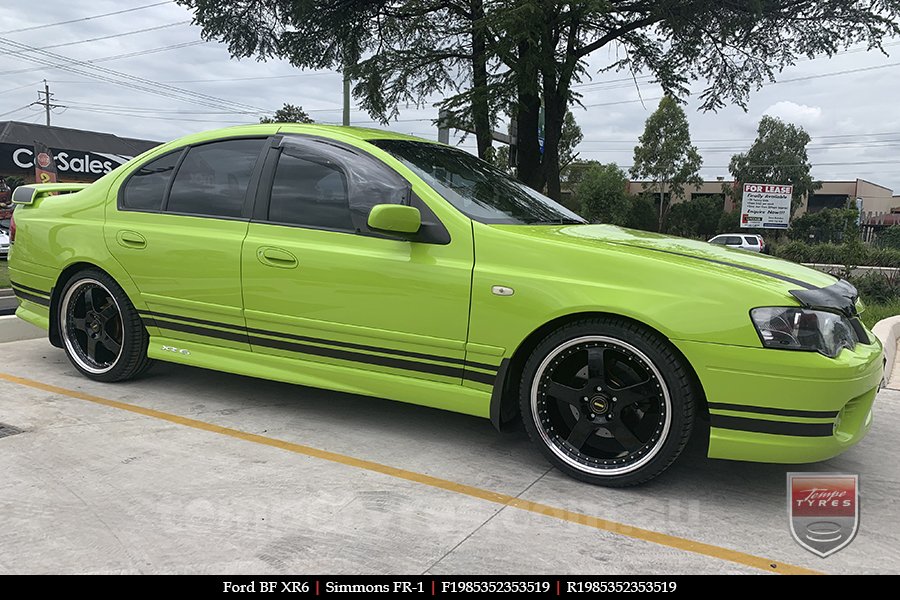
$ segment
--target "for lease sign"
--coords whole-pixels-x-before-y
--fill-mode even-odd
[[[755,184],[744,184],[743,191],[741,213],[741,228],[777,228],[784,229],[788,227],[790,219],[793,186],[789,185]]]

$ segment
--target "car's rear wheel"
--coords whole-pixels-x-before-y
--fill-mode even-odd
[[[688,441],[693,427],[695,388],[681,358],[661,336],[633,322],[612,318],[597,318],[570,323],[554,331],[539,344],[525,365],[520,386],[520,403],[526,430],[552,464],[571,476],[590,483],[619,487],[639,484],[659,475],[676,459]]]
[[[78,273],[67,281],[62,290],[58,307],[58,319],[60,334],[66,354],[76,369],[86,376],[97,381],[112,382],[130,379],[144,372],[151,364],[147,351],[149,337],[139,316],[125,293],[109,275],[97,269],[89,269]]]

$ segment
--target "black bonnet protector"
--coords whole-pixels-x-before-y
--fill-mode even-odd
[[[847,281],[842,279],[828,287],[798,290],[791,290],[790,293],[806,308],[838,311],[848,317],[853,317],[857,315],[856,302],[858,295],[857,289]]]
[[[841,279],[834,284],[823,288],[793,290],[789,291],[805,308],[826,310],[839,312],[848,318],[851,326],[859,342],[870,345],[871,340],[857,315],[856,302],[859,293],[854,286],[845,280]]]

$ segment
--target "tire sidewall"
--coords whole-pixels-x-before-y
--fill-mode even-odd
[[[525,364],[520,385],[520,407],[524,425],[530,437],[538,446],[543,455],[555,466],[568,475],[588,483],[619,487],[633,485],[649,480],[665,470],[681,452],[693,428],[693,391],[683,367],[665,339],[637,325],[614,319],[594,319],[564,326],[552,333],[537,346]],[[613,475],[601,475],[582,471],[563,461],[543,441],[535,419],[531,401],[532,385],[543,360],[559,346],[571,340],[587,336],[605,336],[619,340],[635,347],[645,354],[658,370],[669,393],[671,419],[667,436],[654,457],[639,468],[628,473]]]

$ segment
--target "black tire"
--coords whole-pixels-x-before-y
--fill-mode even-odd
[[[60,294],[57,309],[60,338],[69,360],[77,370],[90,379],[103,382],[117,382],[134,378],[146,371],[153,364],[147,353],[149,336],[135,308],[123,290],[109,275],[98,269],[86,269],[75,274],[65,283]]]
[[[547,336],[535,349],[525,365],[520,384],[520,406],[526,431],[548,460],[566,474],[588,483],[612,487],[623,487],[641,484],[657,476],[670,466],[687,444],[693,428],[697,390],[683,360],[662,336],[631,321],[608,317],[581,320],[564,325]]]

